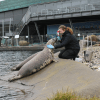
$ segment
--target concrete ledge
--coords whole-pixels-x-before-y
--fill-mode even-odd
[[[1,45],[0,50],[1,51],[29,51],[38,50],[42,50],[44,48],[44,44],[43,46],[19,46],[13,47],[15,46],[9,47],[5,46],[7,47],[2,47]]]
[[[39,51],[43,50],[45,45],[35,45],[33,46],[17,46],[16,47],[14,46],[9,47],[11,46],[2,46],[0,47],[0,51]],[[57,49],[53,50],[55,51],[58,51],[63,49],[61,48]]]

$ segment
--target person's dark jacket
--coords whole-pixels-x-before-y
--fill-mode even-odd
[[[56,48],[54,49],[60,48],[65,46],[65,49],[80,49],[79,42],[78,41],[70,32],[66,31],[65,31],[62,36],[61,43],[57,45],[53,46]]]

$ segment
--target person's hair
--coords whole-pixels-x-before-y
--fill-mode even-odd
[[[60,24],[59,29],[62,28],[62,30],[67,30],[67,27],[65,25],[61,25]]]
[[[69,27],[66,27],[65,25],[61,25],[60,24],[59,29],[62,28],[62,30],[64,30],[70,32],[72,34],[73,34],[73,30]]]

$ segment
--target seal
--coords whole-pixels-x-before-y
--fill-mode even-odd
[[[42,69],[53,61],[55,61],[54,57],[54,53],[52,52],[55,50],[47,48],[47,45],[51,45],[49,44],[53,45],[54,45],[54,44],[57,40],[57,38],[52,38],[54,39],[50,39],[46,44],[43,50],[34,55],[33,55],[27,59],[26,60],[26,64],[25,61],[22,63],[18,65],[20,66],[16,66],[18,67],[14,69],[16,69],[20,68],[20,69],[17,75],[12,77],[13,78],[9,78],[8,81],[10,82],[24,77],[32,74],[33,73],[34,73],[40,70],[41,69]]]
[[[10,69],[13,71],[17,71],[18,70],[26,63],[38,54],[38,52],[34,54],[29,57],[17,65],[13,67],[15,68]]]

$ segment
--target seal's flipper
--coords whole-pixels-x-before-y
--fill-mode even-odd
[[[9,82],[11,82],[18,79],[22,78],[22,76],[20,75],[16,76],[12,76],[14,77],[8,79]]]
[[[58,62],[59,60],[55,58],[53,60],[54,62]]]
[[[32,58],[35,57],[39,52],[36,53],[32,55],[20,63],[21,63],[15,66],[14,66],[14,68],[11,69],[11,71],[16,71],[19,70],[25,63],[27,63],[29,60],[31,60]],[[41,51],[40,51],[41,52]]]
[[[21,67],[20,68],[16,67],[12,68],[11,67],[11,71],[18,71]]]

